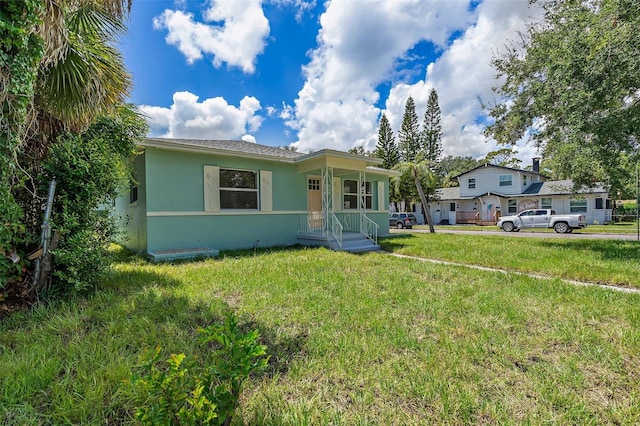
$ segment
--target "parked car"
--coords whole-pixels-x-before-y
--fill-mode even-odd
[[[410,229],[412,226],[417,224],[417,220],[416,216],[412,213],[391,213],[389,217],[389,227],[395,227],[399,229],[406,228]]]
[[[586,218],[585,214],[570,214],[556,215],[554,210],[547,209],[533,209],[522,211],[516,215],[501,217],[496,225],[506,232],[516,232],[524,228],[553,228],[556,233],[569,233],[576,229],[581,229],[587,227]]]

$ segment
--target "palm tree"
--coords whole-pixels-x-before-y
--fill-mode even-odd
[[[423,157],[420,153],[414,162],[402,162],[393,167],[393,169],[401,173],[401,176],[392,178],[394,185],[398,188],[403,177],[404,178],[411,178],[414,182],[425,212],[427,222],[431,233],[435,233],[435,232],[427,198],[423,189],[423,185],[429,188],[435,187],[436,178],[431,168],[431,162],[423,159]]]
[[[131,81],[120,52],[112,46],[116,38],[126,30],[124,20],[130,9],[132,0],[45,0],[46,10],[39,33],[45,44],[45,52],[39,67],[36,93],[34,105],[39,121],[53,122],[66,130],[84,130],[96,115],[124,102],[130,89]]]

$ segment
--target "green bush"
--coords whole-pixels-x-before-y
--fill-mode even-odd
[[[263,369],[267,366],[266,346],[259,344],[259,332],[255,330],[245,334],[239,329],[235,316],[230,312],[222,323],[198,330],[201,335],[199,342],[203,350],[203,357],[189,356],[182,354],[171,354],[165,365],[161,362],[161,348],[156,348],[153,356],[141,366],[141,372],[133,375],[131,382],[134,387],[134,401],[138,407],[135,414],[136,421],[146,425],[229,425],[237,407],[244,382],[253,373]]]

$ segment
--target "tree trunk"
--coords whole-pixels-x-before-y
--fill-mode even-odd
[[[435,233],[435,230],[433,224],[429,207],[427,203],[427,200],[423,190],[418,176],[414,175],[415,184],[425,211],[425,215],[427,222],[429,226],[430,233]]]

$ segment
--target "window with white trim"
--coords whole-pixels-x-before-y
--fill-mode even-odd
[[[552,198],[544,197],[541,200],[541,209],[552,209]]]
[[[343,182],[343,209],[358,209],[358,180],[345,180]],[[372,182],[368,181],[363,183],[363,187],[365,206],[366,209],[372,209]]]
[[[256,171],[239,170],[229,169],[220,169],[220,209],[258,209],[258,175]]]
[[[512,186],[512,175],[508,174],[510,175],[500,175],[499,178],[499,186]]]
[[[517,200],[508,200],[508,213],[517,213]]]
[[[475,189],[476,187],[476,179],[474,178],[469,178],[468,181],[468,189]]]
[[[587,211],[587,201],[586,199],[576,200],[572,199],[571,201],[570,199],[570,213],[586,213]]]
[[[527,175],[523,175],[523,180],[522,178],[523,186],[526,186],[527,184],[527,180],[528,176]]]

